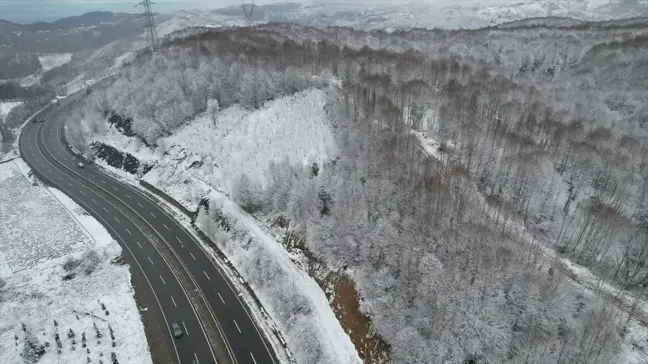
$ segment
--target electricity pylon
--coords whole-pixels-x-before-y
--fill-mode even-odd
[[[242,0],[242,3],[240,7],[242,8],[244,17],[245,19],[246,25],[251,27],[254,26],[254,19],[253,17],[255,8],[259,8],[254,4],[254,0],[250,3],[245,3],[246,0]]]
[[[152,12],[151,5],[155,4],[149,0],[142,0],[141,2],[135,5],[135,7],[140,6],[144,7],[144,11],[140,18],[145,17],[145,23],[144,27],[147,33],[147,47],[155,48],[158,44],[159,40],[155,23],[154,18],[156,14]]]

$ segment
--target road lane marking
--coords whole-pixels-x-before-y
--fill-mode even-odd
[[[98,203],[97,202],[93,197],[92,200],[94,203]]]
[[[166,283],[163,277],[162,276],[161,274],[160,277],[164,285],[165,284],[166,286]]]
[[[217,293],[218,295],[223,304],[225,304],[225,302],[220,293],[218,291]]]
[[[104,207],[103,209],[104,211],[109,212],[109,210],[108,210]]]
[[[127,194],[124,194],[125,196],[126,197],[130,199],[132,197]]]
[[[73,187],[73,185],[72,184],[68,182],[69,183],[67,183],[69,187]]]
[[[128,230],[130,229],[125,229],[128,234],[131,235],[132,235],[130,231]]]
[[[188,336],[189,336],[189,332],[186,326],[184,321],[183,320],[182,324],[184,328],[185,332],[187,335]]]
[[[138,242],[136,242],[139,247],[142,248],[141,244]]]
[[[153,212],[150,212],[150,216],[151,215],[155,218],[156,217],[154,213],[153,215]]]
[[[118,189],[114,186],[113,185],[113,190],[116,191],[118,191]]]
[[[113,218],[119,223],[120,223],[120,221],[117,217]]]
[[[163,224],[164,227],[169,231],[170,231],[170,228],[165,224]]]
[[[177,308],[177,305],[173,297],[174,296],[170,296],[170,297],[175,308]]]
[[[242,334],[242,332],[236,321],[237,320],[233,320],[234,324],[235,322],[236,327],[240,334]]]
[[[137,204],[141,207],[143,207],[143,204],[142,206],[140,202],[137,202]]]
[[[151,258],[150,257],[149,255],[148,259],[153,266],[154,264]]]
[[[254,364],[258,364],[257,363],[252,353],[250,351],[250,356],[251,356],[254,363]]]
[[[196,360],[196,364],[199,364],[199,361],[197,356],[195,352],[194,354],[195,360]]]
[[[203,270],[204,275],[206,276],[208,280],[211,280],[207,273]]]
[[[86,196],[87,194],[85,192],[81,191],[79,191],[82,195]]]
[[[106,181],[104,180],[100,180],[101,183],[106,184]]]
[[[189,253],[192,257],[195,261],[196,260],[195,256],[190,252]]]

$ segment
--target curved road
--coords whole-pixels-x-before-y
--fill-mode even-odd
[[[99,221],[124,248],[124,253],[131,255],[132,269],[141,269],[148,283],[149,291],[138,293],[154,296],[159,306],[161,327],[168,327],[168,346],[174,349],[172,361],[181,364],[203,364],[227,361],[239,364],[278,363],[275,355],[253,320],[246,306],[240,299],[230,283],[192,235],[188,232],[155,201],[137,189],[115,179],[95,165],[86,165],[83,169],[76,166],[82,159],[73,153],[65,142],[63,131],[65,120],[60,115],[68,105],[74,103],[83,94],[78,94],[61,101],[61,105],[48,107],[35,117],[47,121],[34,123],[30,121],[23,129],[19,143],[21,156],[40,178],[67,194]],[[181,277],[187,277],[198,289],[198,293],[209,312],[209,323],[201,322]],[[171,321],[180,321],[184,327],[185,336],[178,339],[173,338],[170,328]],[[171,252],[180,263],[182,272],[172,268],[173,264],[160,250],[161,246]],[[210,339],[205,326],[218,327],[219,339]],[[226,348],[222,353],[214,352],[213,346]]]

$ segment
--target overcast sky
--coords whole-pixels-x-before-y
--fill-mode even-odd
[[[37,21],[52,21],[63,17],[81,14],[92,11],[105,10],[115,12],[138,12],[132,7],[142,0],[22,0],[0,0],[0,19],[23,23]],[[194,9],[198,8],[215,9],[231,5],[240,5],[242,0],[154,0],[154,11],[163,13],[181,9]],[[254,0],[255,4],[264,4],[283,1],[281,0]],[[292,2],[303,2],[299,0],[292,0]]]

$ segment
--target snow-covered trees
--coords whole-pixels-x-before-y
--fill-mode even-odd
[[[29,330],[25,330],[24,335],[24,340],[23,349],[21,353],[23,360],[27,363],[34,363],[38,362],[40,358],[45,354],[45,346],[41,344],[37,337]]]
[[[639,66],[648,54],[620,28],[608,24],[605,31],[584,27],[557,29],[545,27],[426,33],[416,30],[389,35],[383,32],[363,33],[347,29],[307,30],[316,40],[305,40],[303,34],[279,25],[266,25],[253,34],[240,34],[235,30],[211,30],[201,36],[204,53],[177,40],[153,56],[141,55],[116,83],[96,97],[97,113],[109,110],[132,120],[133,132],[152,146],[159,141],[162,152],[175,156],[183,141],[173,144],[162,138],[205,109],[215,125],[219,111],[232,112],[233,103],[255,109],[271,98],[329,82],[335,84],[323,102],[340,156],[307,168],[289,159],[272,160],[264,174],[241,174],[233,184],[233,198],[247,210],[271,218],[281,215],[305,240],[305,249],[331,270],[346,270],[357,283],[362,308],[391,347],[394,362],[427,362],[431,356],[442,362],[613,362],[621,340],[615,330],[617,313],[604,295],[584,294],[561,274],[562,257],[588,267],[605,280],[623,289],[640,289],[648,280],[646,230],[647,213],[645,104],[648,100],[646,85],[634,80],[647,77]],[[214,167],[207,147],[200,154],[200,173]],[[210,143],[194,133],[191,142]],[[171,179],[176,171],[168,170],[160,179]],[[648,33],[644,26],[636,26],[638,34]],[[385,46],[376,50],[366,44]]]
[[[250,213],[256,212],[261,206],[261,187],[258,182],[249,178],[247,174],[242,174],[237,179],[236,185],[233,198],[244,210]]]

